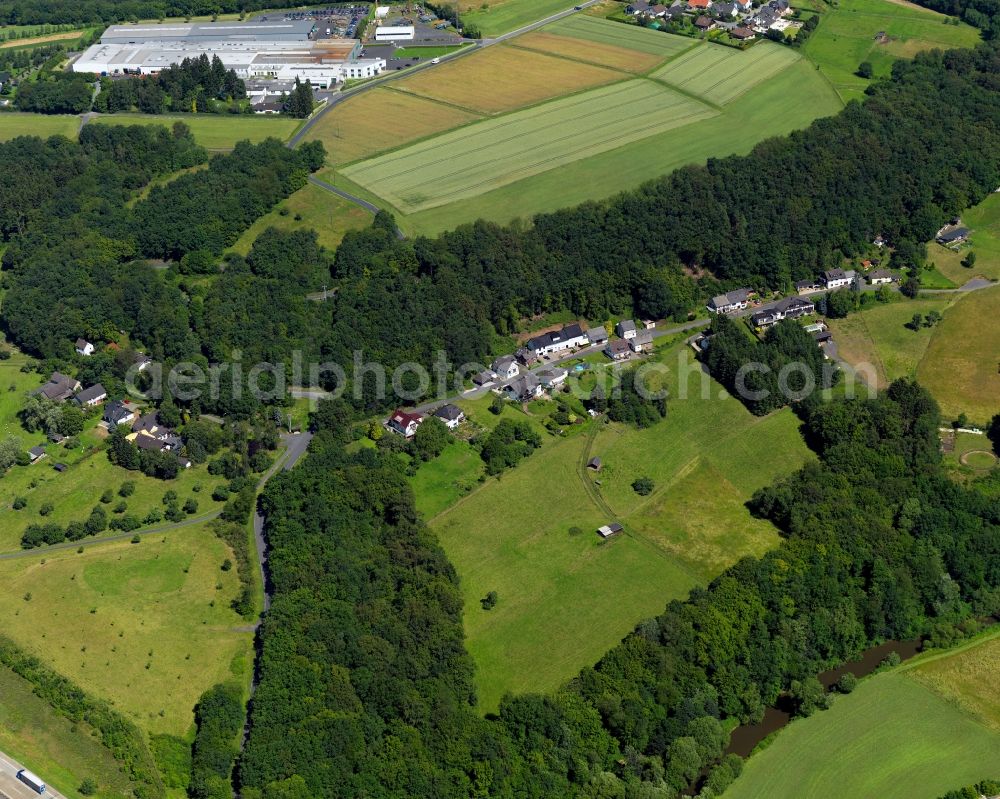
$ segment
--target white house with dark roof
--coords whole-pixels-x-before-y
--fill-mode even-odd
[[[842,269],[837,268],[830,270],[824,271],[821,276],[826,289],[831,290],[848,286],[853,282],[854,276],[853,272],[849,273]]]
[[[534,373],[544,388],[555,388],[564,383],[568,376],[568,371],[564,369],[556,367],[545,367]]]
[[[633,338],[628,341],[630,348],[637,353],[644,352],[652,349],[653,343],[653,335],[651,331],[647,330],[640,330]]]
[[[136,418],[134,410],[126,405],[122,402],[117,400],[106,404],[102,419],[110,426],[114,426],[126,424],[131,424]]]
[[[446,404],[437,409],[433,415],[439,419],[450,429],[455,430],[466,418],[464,412],[457,406],[453,404]]]
[[[750,304],[750,297],[752,290],[748,288],[740,288],[714,297],[709,301],[706,307],[711,313],[724,314],[733,313],[748,308]]]
[[[562,329],[541,334],[530,339],[526,344],[526,348],[532,352],[538,357],[570,349],[589,345],[589,338],[579,324],[574,323],[563,327]]]
[[[636,335],[637,329],[634,320],[630,319],[618,321],[616,328],[616,332],[619,337],[623,339],[631,339]]]
[[[895,275],[888,270],[880,269],[872,272],[867,275],[867,279],[870,285],[884,285],[893,283],[896,279]]]
[[[81,383],[74,378],[62,374],[58,372],[53,372],[48,381],[33,393],[40,395],[46,399],[56,402],[61,402],[71,397],[82,388]]]
[[[491,370],[501,379],[511,379],[517,376],[520,370],[516,358],[510,355],[498,357],[491,365]]]
[[[98,383],[79,392],[74,398],[76,402],[82,406],[92,407],[97,405],[104,401],[107,397],[107,393],[103,385]]]
[[[78,338],[75,343],[75,349],[78,354],[84,356],[90,356],[94,354],[95,348],[93,344],[82,338]]]
[[[632,351],[627,340],[622,338],[610,340],[603,351],[608,357],[615,361],[627,360],[630,356]]]
[[[771,326],[785,319],[795,319],[815,312],[815,305],[810,301],[801,297],[788,297],[777,302],[751,316],[752,324],[759,329]]]
[[[542,386],[538,378],[531,371],[519,376],[504,388],[509,398],[517,402],[527,402],[541,395],[542,391]]]
[[[588,341],[593,345],[600,345],[606,343],[608,339],[608,334],[604,326],[598,326],[587,331]]]

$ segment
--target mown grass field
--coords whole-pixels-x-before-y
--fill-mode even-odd
[[[462,16],[463,24],[467,26],[473,25],[479,28],[483,36],[490,37],[509,32],[572,7],[564,0],[459,0],[458,6]]]
[[[703,99],[715,105],[725,105],[771,77],[787,69],[801,57],[789,48],[767,42],[763,42],[745,51],[706,44],[687,52],[653,73],[652,77]]]
[[[892,381],[901,377],[913,377],[931,341],[939,329],[923,327],[915,331],[905,327],[915,314],[925,315],[935,310],[947,317],[952,313],[949,309],[955,297],[946,295],[933,298],[926,296],[917,300],[902,300],[884,305],[877,305],[842,319],[831,319],[829,323],[841,357],[864,374],[876,376],[877,388],[884,389]]]
[[[768,799],[794,796],[798,799],[827,799],[831,797],[881,797],[885,799],[911,799],[915,797],[937,797],[951,789],[981,780],[1000,759],[1000,733],[983,725],[965,710],[927,687],[909,673],[893,671],[867,679],[850,695],[837,697],[831,709],[793,723],[778,733],[772,744],[747,760],[742,776],[725,792],[728,799]]]
[[[599,657],[643,618],[658,614],[670,599],[681,597],[745,554],[763,552],[778,541],[774,527],[752,519],[743,504],[754,489],[801,465],[809,456],[790,411],[758,420],[731,398],[719,399],[720,385],[708,380],[710,398],[702,399],[700,374],[682,345],[673,345],[661,353],[671,391],[667,419],[644,431],[616,424],[577,430],[567,439],[544,438],[544,447],[512,470],[480,486],[476,480],[482,468],[465,445],[452,445],[437,468],[413,479],[418,506],[430,519],[463,583],[467,644],[477,664],[477,684],[484,711],[493,710],[504,692],[551,690]],[[602,544],[594,530],[613,520],[594,498],[595,487],[617,517],[624,521],[630,534]],[[640,475],[654,478],[655,492],[642,498],[630,486]],[[580,468],[589,455],[599,455],[605,465],[594,487],[594,474]],[[499,603],[492,611],[483,611],[478,602],[490,590],[498,591]],[[485,421],[490,415],[477,406],[465,404],[471,419]],[[676,398],[683,372],[690,390],[686,399]],[[757,456],[762,446],[772,453],[762,467]]]
[[[963,222],[972,232],[968,243],[956,252],[933,242],[928,244],[928,259],[936,264],[939,271],[957,285],[961,285],[975,277],[983,277],[996,280],[1000,278],[1000,193],[992,193],[980,204],[963,212],[962,217]],[[972,268],[965,267],[961,263],[971,252],[976,252],[976,262]]]
[[[586,89],[624,80],[627,76],[617,71],[502,45],[498,45],[393,83],[395,89],[450,104],[474,113],[497,114]]]
[[[657,66],[663,60],[662,56],[638,52],[611,44],[588,41],[582,39],[548,32],[544,29],[526,34],[517,38],[513,46],[581,61],[609,68],[637,74],[643,73]]]
[[[0,576],[8,600],[0,605],[0,622],[8,636],[85,689],[108,700],[148,732],[186,736],[193,723],[193,708],[202,691],[221,680],[246,677],[251,664],[252,633],[228,606],[239,587],[235,569],[222,572],[221,565],[231,552],[205,525],[149,537],[134,545],[127,541],[96,545],[84,542],[84,553],[70,550],[0,562]]]
[[[21,136],[39,136],[44,138],[55,135],[61,135],[75,140],[80,123],[80,117],[72,115],[50,115],[15,112],[2,112],[0,116],[0,141],[6,141]]]
[[[69,31],[16,39],[0,40],[0,49],[19,49],[57,42],[66,42],[79,39],[88,31],[84,30],[78,30],[76,31]]]
[[[469,197],[613,148],[712,116],[713,109],[650,81],[638,80],[575,95],[454,131],[342,170],[347,178],[377,193],[404,212],[420,211]]]
[[[179,121],[189,126],[198,143],[210,150],[231,150],[237,142],[245,139],[257,143],[271,136],[286,141],[300,124],[300,120],[277,116],[204,114],[166,115],[122,114],[100,115],[89,124],[150,125],[162,125],[168,127]]]
[[[85,722],[75,723],[57,714],[45,700],[35,695],[31,684],[6,667],[0,667],[0,749],[43,777],[47,784],[71,799],[84,799],[77,789],[84,778],[92,778],[99,783],[98,799],[114,799],[130,793],[130,784],[111,754],[95,737],[97,733]]]
[[[963,296],[949,311],[936,329],[917,370],[917,377],[931,392],[939,403],[947,419],[964,412],[974,422],[984,425],[1000,410],[1000,325],[996,322],[1000,314],[1000,285]]]
[[[911,58],[920,51],[936,48],[972,47],[980,40],[980,31],[964,23],[956,25],[946,24],[944,15],[910,4],[895,3],[888,0],[841,0],[834,6],[824,6],[818,27],[802,48],[803,54],[816,64],[845,100],[862,98],[868,81],[854,74],[862,61],[871,61],[877,76],[887,75],[895,58]],[[884,31],[889,39],[884,43],[876,40],[876,34]]]
[[[332,250],[338,245],[347,231],[368,226],[372,220],[371,214],[364,209],[308,182],[304,187],[295,192],[271,211],[254,222],[230,249],[245,256],[249,251],[255,239],[269,227],[286,231],[301,230],[315,230],[320,244]]]

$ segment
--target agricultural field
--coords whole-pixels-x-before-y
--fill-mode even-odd
[[[778,733],[773,743],[747,761],[742,775],[726,792],[727,799],[767,799],[791,795],[803,799],[825,799],[830,796],[873,797],[892,799],[938,796],[956,787],[976,782],[989,774],[989,765],[1000,763],[1000,732],[986,727],[951,698],[927,687],[916,671],[893,671],[865,679],[851,695],[837,697],[829,710],[796,721]],[[978,685],[983,692],[993,692],[995,679]],[[964,682],[955,691],[963,691]]]
[[[871,61],[876,76],[888,75],[893,60],[901,57],[910,58],[922,51],[935,48],[973,47],[980,39],[980,31],[964,23],[954,25],[946,23],[947,16],[907,3],[900,3],[889,0],[841,0],[835,5],[822,7],[819,25],[802,48],[803,54],[815,63],[845,101],[862,97],[868,81],[855,74],[860,62]],[[887,34],[884,40],[875,39],[880,32]]]
[[[745,51],[719,46],[703,45],[685,53],[650,76],[685,92],[696,96],[713,105],[725,105],[771,77],[787,69],[801,57],[789,48],[768,42],[763,42]]]
[[[292,135],[301,121],[287,117],[273,116],[213,114],[151,115],[121,113],[104,115],[95,118],[90,124],[149,125],[161,125],[169,127],[178,121],[188,125],[198,143],[210,150],[231,150],[239,140],[247,140],[257,143],[269,137],[274,137],[284,141]]]
[[[498,45],[393,83],[394,89],[456,106],[472,113],[497,114],[586,89],[625,80],[627,76],[617,71],[502,45]]]
[[[666,348],[661,355],[671,393],[667,419],[643,431],[616,424],[577,428],[569,438],[555,439],[546,434],[543,447],[511,471],[480,485],[477,481],[481,468],[464,445],[453,445],[438,469],[413,479],[418,508],[427,515],[463,582],[467,644],[477,664],[477,686],[483,711],[494,710],[503,692],[553,690],[582,667],[596,660],[640,620],[660,612],[670,599],[682,597],[745,554],[759,554],[778,542],[775,528],[751,518],[743,504],[756,488],[804,463],[809,455],[788,410],[763,418],[752,417],[734,398],[720,398],[721,387],[706,377],[709,399],[701,399],[702,375],[683,343]],[[610,521],[609,510],[625,523],[628,534],[603,544],[593,531]],[[485,424],[487,399],[462,404],[471,419]],[[642,498],[631,488],[632,481],[645,475],[655,481],[655,492]],[[478,602],[489,590],[498,592],[499,604],[487,613]],[[582,468],[591,455],[600,456],[605,466],[598,476]],[[763,469],[754,455],[765,442],[775,455]],[[688,397],[679,399],[679,380],[687,380]]]
[[[938,271],[957,285],[961,285],[973,278],[980,277],[996,280],[1000,279],[1000,193],[993,193],[980,204],[962,213],[962,221],[971,231],[970,241],[956,252],[934,242],[928,243],[928,259],[936,264]],[[972,268],[965,267],[961,263],[971,252],[976,252],[976,262]]]
[[[234,677],[242,680],[249,676],[253,633],[228,605],[239,589],[236,571],[219,568],[232,553],[205,525],[199,525],[145,538],[138,545],[126,541],[98,544],[85,541],[82,554],[73,549],[0,561],[0,575],[10,600],[0,607],[0,621],[6,634],[25,649],[44,658],[47,664],[93,694],[112,701],[117,708],[151,734],[188,735],[193,723],[193,708],[200,694],[213,684]]]
[[[362,93],[325,114],[309,131],[306,138],[322,140],[327,152],[327,164],[340,165],[370,157],[376,154],[480,119],[480,115],[419,97],[385,88],[377,88]]]
[[[243,234],[231,248],[232,251],[245,256],[258,236],[269,227],[290,231],[304,229],[317,231],[319,244],[332,250],[336,248],[347,231],[370,226],[372,217],[367,210],[315,185],[307,183],[304,187],[295,192],[271,211],[258,219]]]
[[[953,418],[964,411],[974,423],[985,425],[993,415],[1000,411],[1000,326],[995,322],[1000,315],[1000,285],[972,293],[962,297],[934,330],[934,334],[917,369],[917,377],[937,399],[946,418]]]
[[[14,112],[0,113],[0,141],[6,141],[21,136],[34,136],[47,137],[55,135],[61,135],[67,138],[75,139],[81,122],[80,117],[73,115],[51,115]]]
[[[6,667],[0,667],[0,749],[37,773],[44,774],[48,784],[71,799],[84,799],[77,789],[81,782],[88,777],[97,781],[100,787],[96,799],[112,799],[130,794],[130,784],[110,752],[94,737],[98,734],[85,722],[75,723],[56,713],[48,702],[36,695],[31,684]]]
[[[59,42],[67,42],[80,39],[88,31],[82,30],[76,30],[42,35],[17,39],[4,40],[0,39],[0,49],[16,49],[27,48]]]
[[[451,203],[593,155],[712,116],[715,111],[689,98],[648,81],[637,80],[568,97],[448,133],[342,170],[347,179],[376,192],[404,212],[413,212]]]
[[[464,25],[473,25],[479,28],[484,37],[490,37],[513,31],[544,18],[568,9],[567,0],[459,0],[458,6]]]

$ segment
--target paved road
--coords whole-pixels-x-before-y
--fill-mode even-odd
[[[943,294],[966,293],[986,288],[998,284],[994,282],[983,278],[973,278],[960,287],[951,289],[921,289],[921,294]]]
[[[0,795],[6,799],[38,799],[39,795],[16,778],[16,774],[23,766],[4,753],[0,753]],[[64,795],[46,785],[45,797],[52,797],[56,799],[65,799]],[[45,775],[38,775],[43,781],[46,779]]]

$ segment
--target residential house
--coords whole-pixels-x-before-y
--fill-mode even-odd
[[[497,379],[496,374],[489,370],[482,371],[471,378],[474,385],[482,387],[491,383]]]
[[[882,285],[894,283],[896,279],[894,274],[888,270],[882,269],[871,272],[867,277],[870,285]]]
[[[591,345],[602,345],[608,341],[608,334],[604,326],[598,326],[587,331],[588,339]]]
[[[534,364],[538,359],[534,352],[524,347],[522,347],[517,350],[515,354],[520,363],[528,367]]]
[[[749,13],[752,9],[752,0],[734,0],[734,4],[735,4],[739,12],[744,14]]]
[[[630,357],[631,351],[628,340],[624,339],[616,339],[608,342],[608,344],[603,351],[608,357],[615,361],[627,360]]]
[[[107,393],[102,384],[96,384],[79,392],[73,399],[82,406],[92,407],[102,403],[107,397]]]
[[[526,402],[538,397],[542,392],[542,386],[538,378],[532,372],[528,372],[518,377],[503,389],[508,394],[509,398],[517,402]]]
[[[106,404],[103,415],[103,420],[110,426],[114,426],[134,423],[136,416],[134,410],[122,402],[117,400]]]
[[[657,18],[662,18],[666,16],[668,12],[668,8],[662,4],[655,4],[649,8],[647,15]]]
[[[132,426],[132,433],[127,437],[141,449],[154,450],[178,450],[184,442],[173,430],[161,424],[157,412],[153,411],[136,419]]]
[[[612,524],[602,526],[597,529],[597,534],[604,539],[607,539],[622,532],[623,528],[621,524],[617,523],[610,523]]]
[[[795,319],[815,312],[815,305],[811,301],[798,297],[790,297],[781,300],[762,310],[752,315],[751,320],[754,326],[758,328],[768,327],[786,319]]]
[[[46,453],[44,447],[40,445],[36,445],[28,450],[28,456],[31,463],[35,463],[46,456]]]
[[[78,338],[75,343],[75,349],[78,354],[84,356],[91,356],[95,351],[94,345],[82,338]]]
[[[447,404],[437,409],[433,415],[439,419],[450,429],[454,430],[464,421],[466,417],[464,413],[460,408],[453,404]]]
[[[743,26],[739,26],[730,31],[730,36],[741,41],[750,41],[755,39],[756,35],[752,29]]]
[[[627,14],[635,16],[643,15],[648,13],[651,6],[651,4],[645,0],[636,0],[627,5],[625,10]]]
[[[637,329],[634,321],[628,318],[617,323],[616,328],[616,332],[619,337],[623,339],[628,339],[632,338],[636,335]]]
[[[687,9],[686,3],[675,3],[668,9],[665,15],[665,19],[674,20],[680,19],[686,13]]]
[[[145,370],[152,364],[153,360],[151,357],[143,353],[137,352],[132,365],[140,372]]]
[[[721,19],[736,19],[738,11],[735,3],[731,2],[722,2],[714,5],[712,9],[714,15]]]
[[[555,388],[563,384],[566,380],[568,376],[567,370],[556,367],[546,367],[534,373],[543,387],[548,389]]]
[[[826,289],[830,290],[849,286],[853,281],[853,272],[849,273],[842,269],[838,268],[825,271],[820,275]]]
[[[401,409],[396,409],[389,418],[387,423],[390,430],[400,434],[407,438],[412,438],[424,418],[418,413],[411,413]]]
[[[694,20],[694,25],[701,30],[706,31],[716,28],[716,21],[707,16],[701,15]]]
[[[750,297],[752,290],[748,288],[741,288],[713,297],[706,306],[710,312],[717,313],[733,313],[748,308],[750,304]]]
[[[510,379],[516,377],[520,370],[515,357],[507,355],[496,359],[491,366],[492,371],[501,379]]]
[[[888,241],[880,234],[874,238],[872,244],[881,249],[887,245]]]
[[[711,8],[713,4],[711,0],[688,0],[688,9],[692,11],[705,11]]]
[[[580,326],[576,323],[564,326],[561,330],[544,333],[532,338],[527,342],[526,347],[538,357],[565,350],[588,345],[589,339]]]
[[[814,278],[803,280],[794,282],[794,287],[799,294],[806,294],[816,292],[822,290],[823,287],[820,281]]]
[[[35,392],[46,399],[57,402],[60,402],[70,398],[73,394],[81,389],[81,384],[74,378],[69,377],[58,372],[53,372],[48,381]]]
[[[133,442],[140,450],[153,451],[162,451],[168,448],[166,443],[162,440],[146,433],[136,435]]]
[[[948,226],[939,231],[935,241],[945,246],[961,244],[968,239],[970,232],[967,228],[958,226]]]
[[[652,349],[653,343],[653,335],[651,331],[646,330],[638,331],[636,336],[629,340],[629,345],[634,352],[639,353]]]

